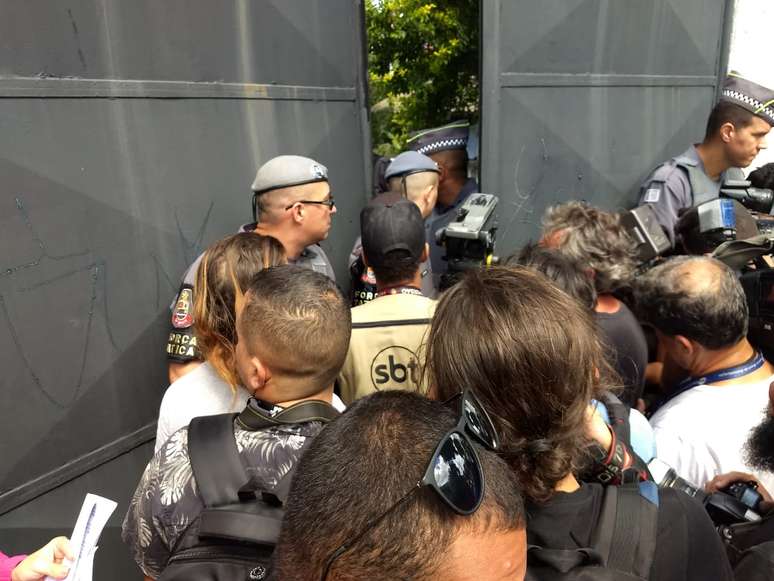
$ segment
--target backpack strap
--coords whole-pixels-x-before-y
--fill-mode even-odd
[[[328,423],[341,414],[329,403],[317,400],[306,400],[284,409],[278,413],[271,415],[261,410],[254,398],[251,398],[243,411],[237,416],[236,421],[243,429],[254,431],[270,427],[280,426],[286,424],[296,424],[316,421]]]
[[[305,442],[299,450],[298,457],[300,459],[293,463],[287,473],[280,479],[270,495],[275,498],[278,503],[285,506],[289,493],[294,475],[300,460],[311,444],[314,438],[306,438]],[[264,500],[268,500],[266,497],[268,493],[264,493]]]
[[[605,489],[602,509],[592,539],[592,545],[603,557],[608,568],[635,575],[643,579],[648,579],[655,551],[658,520],[658,489],[653,482],[643,482],[638,484],[629,484],[617,487],[611,486]]]
[[[234,435],[234,420],[238,414],[227,413],[218,415],[196,417],[191,420],[188,433],[189,455],[195,480],[202,499],[206,508],[239,502],[239,490],[249,479],[239,454]]]

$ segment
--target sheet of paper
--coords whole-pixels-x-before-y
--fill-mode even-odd
[[[99,538],[109,518],[117,506],[117,502],[92,494],[87,494],[83,504],[70,540],[76,559],[70,563],[70,572],[64,581],[92,581],[93,560]],[[46,577],[46,581],[53,581],[50,577]]]

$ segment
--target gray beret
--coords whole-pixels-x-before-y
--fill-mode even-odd
[[[258,194],[277,189],[317,182],[328,181],[328,171],[326,167],[312,159],[305,157],[293,155],[281,155],[270,160],[259,168],[251,189]]]
[[[423,172],[431,172],[440,173],[437,164],[429,157],[416,151],[406,151],[395,157],[385,171],[385,179],[389,179],[396,176],[403,176]]]
[[[733,103],[749,111],[765,121],[770,125],[774,126],[774,91],[753,82],[732,71],[728,74],[719,100]]]

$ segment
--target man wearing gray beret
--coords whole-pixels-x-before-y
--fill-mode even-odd
[[[658,221],[667,233],[674,246],[675,242],[674,229],[682,209],[700,205],[718,197],[721,185],[726,181],[744,179],[741,169],[750,165],[760,150],[766,147],[765,139],[774,123],[774,92],[731,71],[726,79],[719,101],[709,115],[704,140],[659,166],[653,171],[640,188],[640,204],[649,204],[653,209]]]
[[[268,161],[259,168],[252,185],[253,194],[252,199],[253,222],[243,225],[239,232],[255,232],[262,235],[274,237],[283,245],[288,261],[324,274],[335,281],[334,271],[325,253],[318,243],[327,238],[331,225],[331,217],[336,211],[328,180],[328,171],[325,166],[310,158],[293,155],[281,155]],[[182,284],[173,304],[172,326],[167,345],[170,384],[201,363],[193,330],[193,285],[202,254],[191,265],[184,274]],[[178,312],[187,308],[187,313]]]

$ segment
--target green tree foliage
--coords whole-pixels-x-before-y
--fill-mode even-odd
[[[366,0],[366,19],[368,38],[369,89],[372,115],[372,140],[375,151],[381,155],[395,154],[402,149],[411,131],[443,124],[456,119],[473,119],[477,117],[479,88],[478,76],[479,0]]]

